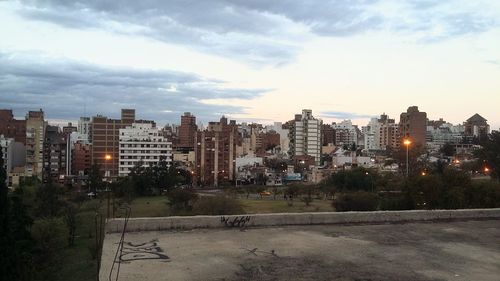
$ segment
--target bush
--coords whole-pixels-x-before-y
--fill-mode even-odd
[[[467,208],[496,208],[500,207],[500,184],[496,182],[492,181],[487,181],[485,182],[474,183],[467,187],[465,191],[466,204]]]
[[[198,195],[190,190],[188,190],[177,188],[167,193],[167,197],[169,201],[169,205],[173,213],[180,213],[187,212],[191,211],[194,203],[198,198]]]
[[[198,215],[225,215],[240,214],[244,214],[243,208],[241,204],[238,200],[232,198],[228,198],[223,196],[216,196],[212,197],[202,197],[198,199],[195,203],[193,207],[193,214]]]
[[[380,207],[379,205],[380,210],[408,210],[413,209],[412,202],[406,197],[402,196],[398,196],[398,197],[381,198],[380,201]]]
[[[378,205],[379,198],[375,193],[365,192],[357,192],[353,193],[349,193],[339,194],[334,200],[332,204],[335,209],[340,212],[349,211],[373,211],[377,209]]]

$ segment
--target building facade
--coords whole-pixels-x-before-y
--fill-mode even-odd
[[[26,120],[18,120],[14,118],[12,110],[2,109],[0,112],[0,135],[4,135],[5,138],[13,138],[15,142],[19,142],[25,145],[26,141]]]
[[[158,164],[162,160],[166,161],[168,166],[170,166],[172,162],[172,143],[162,136],[160,130],[151,123],[132,123],[131,125],[119,130],[119,176],[127,176],[132,168],[140,163],[145,167]]]
[[[196,117],[189,112],[185,112],[183,116],[181,116],[181,123],[178,129],[178,142],[177,146],[184,149],[193,150],[195,142],[197,130]]]
[[[26,176],[36,176],[39,180],[43,180],[43,161],[44,163],[43,155],[45,135],[46,123],[44,119],[44,114],[42,110],[38,111],[29,111],[26,117],[26,161],[25,172]]]
[[[117,177],[119,170],[119,130],[131,126],[135,119],[135,109],[121,109],[121,119],[112,119],[99,115],[92,118],[91,126],[92,162],[100,167],[101,172],[107,177]]]
[[[47,125],[46,128],[44,146],[44,151],[43,155],[44,161],[44,169],[43,178],[44,182],[52,181],[56,182],[63,179],[66,174],[67,164],[67,139],[68,135],[62,132],[58,126]]]
[[[196,160],[194,174],[196,184],[204,186],[218,186],[222,182],[230,182],[234,181],[236,156],[236,149],[237,145],[241,145],[241,140],[238,133],[238,128],[234,120],[228,124],[226,118],[222,117],[219,122],[210,122],[207,130],[197,132],[196,145]]]
[[[402,143],[404,139],[408,139],[411,141],[413,146],[419,146],[426,147],[427,113],[419,111],[418,106],[410,106],[406,112],[401,113],[399,125],[400,143]]]
[[[290,146],[291,156],[294,157],[307,155],[308,156],[314,157],[314,161],[315,165],[319,166],[321,162],[321,143],[322,145],[321,129],[322,121],[313,117],[312,110],[304,109],[301,115],[296,115],[294,123],[290,132]]]
[[[490,132],[490,127],[487,122],[487,120],[480,115],[479,114],[475,114],[464,122],[464,132],[465,136],[478,138],[480,142],[483,138],[484,140]]]

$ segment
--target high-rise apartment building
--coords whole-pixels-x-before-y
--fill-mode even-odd
[[[379,118],[372,118],[369,123],[364,129],[364,137],[365,149],[370,150],[384,150],[397,148],[399,145],[399,125],[395,123],[395,119],[390,119],[386,114],[382,114]]]
[[[217,186],[222,182],[234,181],[234,177],[236,153],[236,146],[241,144],[241,140],[238,133],[238,127],[233,119],[228,125],[226,118],[222,117],[219,122],[210,122],[207,130],[198,131],[196,141],[196,147],[195,179],[195,183],[205,186]]]
[[[354,144],[358,145],[358,138],[360,134],[358,127],[355,125],[353,125],[351,120],[343,120],[342,122],[338,123],[334,123],[330,126],[334,129],[335,135],[335,145],[340,146],[346,145],[350,147],[353,143]]]
[[[322,127],[322,146],[326,146],[335,144],[335,131],[330,124],[323,124]]]
[[[181,116],[181,123],[178,129],[178,143],[177,147],[191,150],[195,148],[194,147],[196,136],[197,128],[196,121],[196,117],[189,112],[185,112],[183,116]]]
[[[405,139],[409,139],[415,145],[419,145],[425,147],[426,143],[427,116],[428,115],[424,112],[419,111],[418,106],[410,106],[406,112],[401,113],[400,118],[399,127],[400,143]]]
[[[79,176],[88,175],[92,164],[92,149],[91,145],[81,142],[77,142],[73,144],[73,148],[71,151],[71,169],[69,174]]]
[[[135,109],[121,109],[121,119],[112,119],[99,115],[92,118],[91,126],[92,160],[93,164],[97,164],[106,177],[114,177],[118,176],[119,166],[119,130],[131,126],[135,119]]]
[[[5,138],[13,138],[15,142],[19,142],[25,145],[26,141],[26,120],[18,120],[14,118],[12,110],[2,109],[0,112],[0,135],[4,135]]]
[[[44,146],[44,169],[43,178],[44,182],[48,182],[50,180],[56,182],[60,179],[66,175],[67,161],[67,141],[68,135],[62,132],[58,126],[47,125],[46,128]]]
[[[89,117],[80,117],[80,118],[77,125],[77,132],[83,137],[81,138],[85,138],[89,141],[87,142],[91,142],[92,136],[91,132],[92,130],[92,125],[91,118]]]
[[[170,167],[172,160],[172,143],[162,136],[160,130],[151,123],[133,123],[132,125],[119,130],[119,176],[127,176],[132,168],[140,163],[144,166],[156,165],[161,161],[165,160]]]
[[[45,136],[46,123],[44,119],[44,114],[42,110],[38,111],[29,111],[26,117],[26,159],[25,174],[28,176],[35,176],[42,180],[43,170],[43,152]]]
[[[293,158],[306,155],[314,157],[315,165],[319,166],[321,161],[321,143],[322,145],[321,130],[322,120],[314,118],[312,114],[312,110],[304,109],[301,115],[296,115],[295,120],[290,131],[290,151]]]

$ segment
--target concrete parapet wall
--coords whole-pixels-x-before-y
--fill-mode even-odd
[[[472,209],[450,210],[424,210],[357,212],[325,212],[303,213],[287,213],[253,214],[221,216],[181,216],[146,218],[131,218],[128,222],[126,232],[148,231],[171,230],[183,230],[199,228],[250,227],[282,226],[289,225],[310,225],[333,224],[366,224],[389,223],[414,222],[425,221],[458,220],[500,219],[500,208],[495,209]],[[125,219],[112,219],[106,222],[106,232],[111,233],[122,232]]]

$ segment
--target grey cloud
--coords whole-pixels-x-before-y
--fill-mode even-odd
[[[342,119],[352,119],[369,118],[376,117],[372,115],[360,114],[351,112],[333,111],[324,111],[326,112],[322,112],[318,115],[321,117],[327,118]]]
[[[82,115],[85,107],[89,115],[96,114],[116,115],[120,108],[127,107],[136,108],[139,116],[143,118],[153,119],[163,122],[177,122],[180,114],[185,111],[190,111],[196,114],[200,120],[212,120],[216,117],[214,112],[232,114],[243,113],[244,109],[240,106],[208,105],[200,101],[207,99],[221,99],[226,98],[251,99],[265,93],[267,89],[233,89],[222,88],[224,82],[204,78],[196,74],[171,71],[136,70],[116,68],[109,68],[69,61],[49,62],[42,62],[36,59],[13,57],[0,54],[0,104],[5,107],[14,109],[18,115],[24,115],[25,111],[41,108],[46,110],[49,118],[58,119],[75,119]]]
[[[23,1],[24,6],[17,11],[25,18],[44,21],[72,28],[97,28],[119,33],[148,37],[164,42],[181,45],[205,52],[242,61],[255,66],[273,65],[278,66],[291,62],[300,51],[303,43],[308,37],[301,31],[296,31],[298,26],[311,33],[321,36],[348,36],[374,30],[388,30],[411,35],[417,33],[419,42],[435,42],[462,35],[484,32],[499,25],[498,20],[493,16],[487,14],[487,4],[480,9],[462,8],[453,1],[410,0],[392,2],[397,7],[394,15],[381,12],[383,5],[391,2],[383,2],[376,0],[355,0],[351,1],[339,0],[283,0],[279,1],[259,0],[246,1],[236,0],[204,0],[196,1],[174,0],[165,1],[157,0],[141,0],[111,1],[91,0],[87,1],[41,0],[39,1]]]

